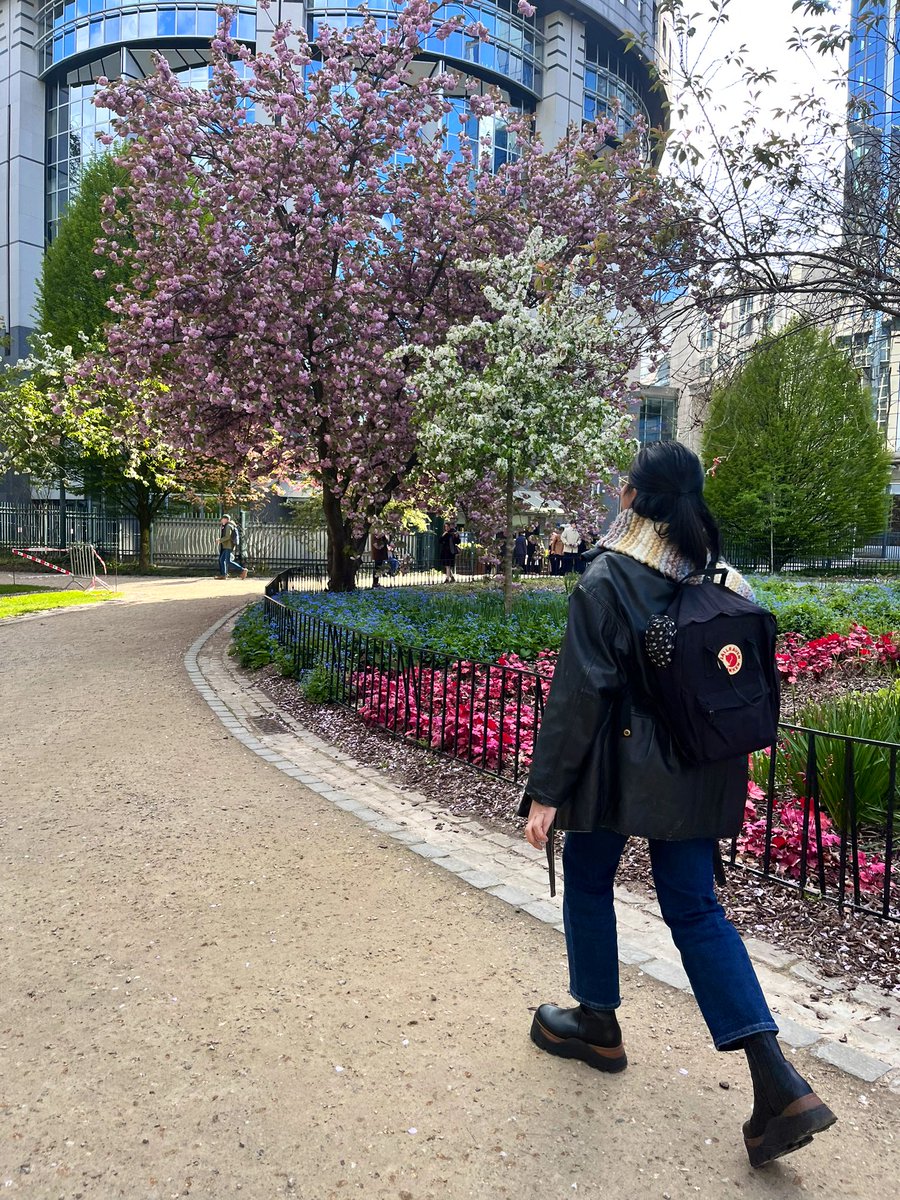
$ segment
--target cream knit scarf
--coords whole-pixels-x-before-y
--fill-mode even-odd
[[[605,535],[601,537],[598,544],[605,549],[625,555],[656,570],[671,580],[680,581],[697,571],[695,565],[664,537],[664,528],[649,518],[638,515],[633,509],[629,508],[620,513]],[[729,571],[724,582],[728,588],[749,599],[753,598],[752,589],[737,571],[721,561],[716,565]]]

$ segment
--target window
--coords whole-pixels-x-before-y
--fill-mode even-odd
[[[649,391],[642,396],[638,427],[638,437],[642,446],[654,442],[671,440],[675,436],[677,405],[674,398],[658,396]]]

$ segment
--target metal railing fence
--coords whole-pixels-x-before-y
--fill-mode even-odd
[[[484,772],[518,783],[525,778],[550,681],[540,673],[493,663],[458,659],[426,648],[403,646],[389,639],[363,634],[297,610],[268,593],[264,599],[265,615],[280,644],[292,652],[294,675],[304,679],[311,671],[319,674],[319,692],[331,701],[354,710],[368,723],[439,753],[461,760]]]
[[[895,534],[885,533],[854,547],[845,543],[822,547],[816,553],[776,556],[775,571],[802,574],[843,575],[873,575],[892,574],[900,571],[900,545]],[[770,573],[772,560],[771,547],[765,539],[751,539],[732,536],[723,530],[722,549],[723,557],[740,571],[752,573]]]
[[[548,675],[502,664],[464,660],[355,631],[300,611],[278,598],[300,581],[287,571],[267,588],[264,614],[281,646],[291,651],[294,675],[317,684],[315,695],[356,711],[366,723],[514,784],[525,782],[550,685]],[[897,762],[900,744],[857,738],[782,722],[779,743],[770,750],[766,783],[740,835],[732,841],[727,862],[754,875],[883,920],[900,922],[900,879],[896,878],[895,836],[900,810],[897,794]],[[875,785],[881,816],[861,822],[863,791],[871,798],[875,765],[881,770]]]

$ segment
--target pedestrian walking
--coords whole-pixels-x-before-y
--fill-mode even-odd
[[[229,570],[233,569],[239,572],[241,579],[246,579],[248,572],[247,568],[235,559],[235,553],[239,547],[241,533],[229,514],[224,514],[220,521],[219,551],[218,564],[218,578],[224,579],[228,577]]]
[[[775,1023],[741,938],[720,907],[713,886],[718,839],[734,837],[741,828],[747,787],[747,755],[700,767],[683,762],[655,711],[644,662],[644,636],[651,616],[664,612],[684,578],[719,560],[719,531],[702,497],[704,474],[698,457],[676,441],[648,445],[637,455],[620,490],[621,513],[598,546],[596,556],[572,593],[564,644],[556,667],[520,812],[527,820],[525,835],[535,848],[546,848],[553,828],[567,831],[563,850],[564,906],[570,992],[577,1005],[568,1009],[545,1002],[536,1010],[531,1039],[548,1053],[578,1059],[608,1073],[624,1070],[627,1060],[616,1012],[621,1004],[613,889],[617,866],[629,835],[647,838],[657,898],[717,1050],[745,1052],[753,1087],[753,1110],[742,1131],[750,1163],[757,1167],[803,1146],[837,1119],[780,1051]],[[729,569],[726,585],[747,596],[751,590],[737,572]]]
[[[525,571],[527,552],[527,539],[524,531],[520,530],[515,538],[513,546],[513,564],[515,568],[521,571]]]
[[[455,564],[461,542],[461,532],[464,527],[460,524],[455,527],[448,526],[441,537],[439,543],[439,560],[441,568],[445,571],[445,583],[455,582]]]

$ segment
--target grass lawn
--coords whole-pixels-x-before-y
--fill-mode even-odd
[[[39,586],[18,584],[0,584],[0,596],[23,594],[39,593],[57,590],[53,588]]]
[[[12,585],[2,585],[0,589],[0,619],[17,616],[36,611],[88,604],[121,597],[121,593],[111,592],[96,593],[59,591],[50,588],[36,593],[33,588],[27,589]]]

